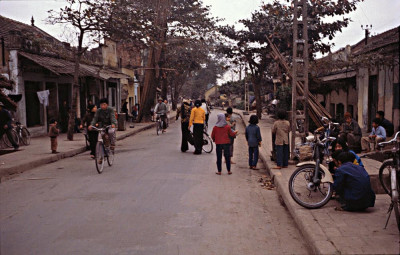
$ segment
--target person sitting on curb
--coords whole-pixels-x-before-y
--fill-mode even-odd
[[[361,142],[361,138],[362,134],[361,129],[358,124],[356,120],[354,120],[349,112],[346,112],[344,115],[345,122],[342,124],[340,133],[339,137],[345,140],[347,143],[350,149],[356,152],[360,152]]]
[[[389,120],[385,119],[385,115],[384,111],[378,111],[376,114],[376,118],[380,119],[381,126],[385,129],[387,137],[392,137],[394,133],[394,126]]]
[[[335,172],[333,188],[339,198],[342,207],[336,207],[335,210],[358,211],[362,211],[370,207],[374,207],[376,197],[374,192],[371,187],[370,177],[364,168],[353,164],[355,157],[351,152],[341,152],[337,158],[338,167]]]
[[[380,119],[377,119],[377,118],[373,120],[372,125],[372,130],[371,134],[367,137],[363,137],[361,141],[362,146],[362,150],[368,153],[369,151],[370,153],[370,143],[373,143],[374,145],[374,151],[375,149],[375,145],[378,143],[386,140],[386,132],[384,128],[380,125]]]
[[[289,150],[289,140],[290,122],[285,119],[286,117],[286,112],[282,110],[279,110],[277,114],[278,120],[276,120],[273,126],[272,130],[272,134],[276,136],[275,140],[276,154],[276,160],[277,166],[272,168],[275,169],[288,168]]]

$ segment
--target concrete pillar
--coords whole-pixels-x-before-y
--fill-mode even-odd
[[[368,69],[366,68],[360,68],[358,71],[356,81],[357,79],[358,100],[358,123],[361,128],[364,129],[368,128],[368,122],[367,124],[368,118],[368,81],[369,83]]]

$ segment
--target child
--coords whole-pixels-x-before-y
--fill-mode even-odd
[[[51,142],[51,149],[53,154],[59,153],[57,151],[58,142],[57,144],[57,137],[59,134],[60,130],[56,128],[57,122],[57,121],[53,119],[50,120],[49,134],[48,134],[50,138]]]
[[[372,122],[372,131],[368,137],[362,137],[361,141],[362,149],[362,150],[366,152],[370,152],[370,143],[374,143],[374,151],[375,149],[376,144],[382,142],[386,140],[386,130],[381,126],[381,122],[380,119],[375,118]]]
[[[259,170],[256,167],[258,160],[259,154],[259,150],[258,146],[261,146],[261,142],[262,140],[260,130],[261,129],[257,126],[258,122],[258,118],[255,114],[250,117],[249,123],[250,123],[246,128],[246,134],[245,132],[246,139],[248,143],[249,159],[249,168],[255,170]]]
[[[290,125],[289,121],[285,120],[286,114],[286,112],[282,110],[279,110],[277,114],[278,120],[276,120],[274,124],[272,129],[272,133],[276,135],[275,145],[276,147],[276,160],[277,166],[272,169],[275,169],[288,168],[289,146],[289,137]]]
[[[230,151],[230,137],[236,137],[238,131],[233,132],[230,125],[227,123],[226,118],[225,114],[221,113],[217,115],[218,120],[214,128],[213,128],[211,136],[216,145],[217,161],[217,166],[218,172],[216,172],[217,175],[221,175],[222,167],[222,152],[223,150],[226,163],[227,170],[229,175],[233,173],[231,172]]]

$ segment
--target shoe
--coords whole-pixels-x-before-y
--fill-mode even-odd
[[[279,166],[275,166],[275,167],[272,168],[274,169],[279,169],[283,168]]]
[[[249,169],[253,169],[253,166],[249,166]]]
[[[230,171],[228,171],[228,175],[231,175],[233,173]]]
[[[15,151],[19,149],[19,148],[18,144],[17,146],[14,146],[14,149]]]
[[[281,168],[288,168],[288,166],[284,166]]]
[[[52,154],[58,154],[60,152],[56,151],[52,151]]]
[[[255,166],[253,166],[252,170],[258,170],[260,169]]]
[[[217,175],[221,175],[221,172],[216,172]]]

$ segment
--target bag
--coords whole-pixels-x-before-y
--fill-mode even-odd
[[[313,153],[312,148],[312,147],[308,145],[304,145],[299,148],[299,160],[302,161],[311,160],[312,158]]]
[[[193,133],[189,131],[187,134],[187,141],[190,143],[188,144],[194,145],[194,142]]]

